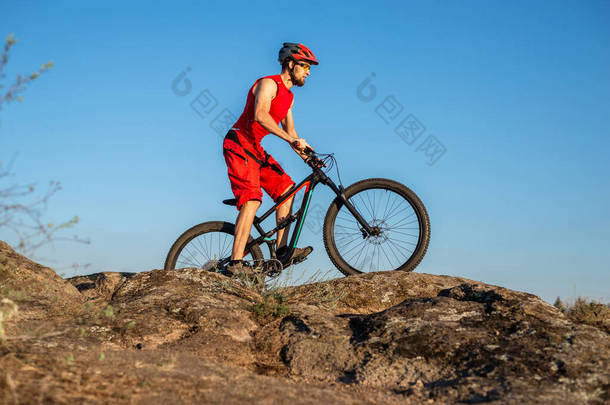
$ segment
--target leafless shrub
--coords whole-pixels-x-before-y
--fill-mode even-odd
[[[3,71],[9,59],[9,55],[10,49],[19,41],[14,36],[14,34],[9,34],[6,40],[0,60],[0,110],[2,110],[3,103],[8,103],[16,100],[20,101],[24,100],[21,94],[29,84],[51,68],[53,67],[53,62],[51,61],[44,64],[36,71],[27,75],[18,74],[11,84],[7,86],[2,85],[1,81],[6,77]]]
[[[78,216],[62,222],[56,223],[44,220],[43,215],[49,201],[61,188],[60,182],[50,181],[46,188],[39,190],[35,184],[20,184],[11,180],[14,175],[12,171],[14,159],[7,166],[0,160],[0,229],[9,230],[15,236],[16,240],[13,247],[22,254],[31,258],[40,247],[51,242],[66,240],[88,243],[90,242],[75,235],[72,239],[60,236],[59,232],[71,227],[79,222]],[[53,66],[53,62],[44,63],[37,71],[27,75],[19,75],[6,86],[2,84],[6,76],[3,72],[5,67],[9,60],[10,49],[19,41],[11,33],[7,38],[0,59],[0,112],[5,103],[23,100],[22,94],[29,84]],[[70,267],[80,267],[80,265],[74,265]]]
[[[50,181],[46,189],[39,193],[35,184],[19,184],[10,181],[13,176],[11,169],[12,163],[6,167],[0,161],[0,227],[10,230],[15,236],[17,241],[13,247],[21,253],[29,257],[33,257],[37,249],[50,242],[68,240],[89,244],[88,240],[82,239],[75,235],[69,238],[58,235],[59,232],[71,227],[79,222],[78,216],[57,224],[43,220],[48,201],[62,188],[59,182]]]

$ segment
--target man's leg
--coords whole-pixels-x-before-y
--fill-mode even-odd
[[[278,224],[283,219],[291,214],[292,205],[294,200],[294,194],[276,210],[276,220]],[[277,234],[276,249],[279,249],[287,244],[287,239],[289,234],[290,224],[286,227],[278,230]],[[288,186],[282,193],[282,195],[292,188],[292,186]]]
[[[294,248],[290,257],[286,257],[287,244],[288,234],[289,236],[290,224],[284,228],[277,231],[277,253],[284,266],[286,266],[303,261],[314,249],[310,246],[303,248]],[[291,215],[291,210],[294,199],[294,194],[276,210],[276,219],[278,223],[286,217]],[[292,188],[292,185],[283,191],[282,195]]]
[[[242,260],[244,251],[248,240],[255,215],[257,210],[261,204],[261,202],[257,200],[249,200],[242,205],[236,221],[235,234],[231,259],[234,260]]]
[[[261,185],[266,192],[276,201],[283,195],[293,187],[295,183],[292,180],[283,170],[277,161],[268,155],[267,158],[268,166],[261,167],[261,175],[260,179]],[[287,245],[290,226],[284,228],[279,230],[278,229],[276,245],[278,259],[282,262],[285,267],[294,263],[298,263],[304,260],[314,249],[310,246],[303,248],[295,248],[291,249],[291,256],[287,255],[289,249]],[[283,219],[290,215],[294,198],[294,194],[276,209],[276,219],[278,223]]]

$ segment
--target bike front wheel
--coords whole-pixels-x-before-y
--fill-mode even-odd
[[[224,262],[228,262],[230,258],[233,244],[235,226],[231,223],[219,221],[213,221],[199,224],[189,229],[182,234],[172,246],[166,258],[164,270],[173,270],[177,268],[201,268],[212,271],[218,271]],[[250,249],[244,257],[244,260],[249,260],[255,263],[262,263],[264,258],[259,246],[254,245]],[[254,239],[250,235],[248,243]]]
[[[333,264],[345,275],[352,275],[367,272],[390,270],[413,271],[422,260],[427,250],[430,238],[430,221],[424,205],[414,192],[402,184],[388,179],[373,178],[360,181],[346,188],[344,192],[345,196],[367,223],[377,231],[374,235],[368,235],[364,229],[339,198],[336,198],[327,211],[324,223],[323,234],[325,247]]]

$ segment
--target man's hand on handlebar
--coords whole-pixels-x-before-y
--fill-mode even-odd
[[[300,152],[307,152],[307,148],[314,152],[314,149],[308,144],[304,138],[297,138],[296,140],[292,142],[292,144],[293,148]]]
[[[299,138],[291,144],[292,147],[299,155],[308,165],[313,166],[320,168],[322,167],[326,167],[326,164],[321,160],[315,156],[315,151],[303,138]]]
[[[306,161],[309,157],[313,151],[313,148],[302,138],[298,138],[298,139],[292,142],[291,145],[292,148],[302,159]]]

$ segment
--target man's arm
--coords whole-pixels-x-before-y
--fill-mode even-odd
[[[299,138],[299,137],[295,129],[292,111],[292,108],[294,104],[294,99],[288,111],[286,116],[281,122],[283,129],[290,135],[294,137]],[[296,153],[305,160],[308,156],[291,144],[291,146]]]
[[[254,118],[263,128],[286,141],[292,146],[294,142],[298,142],[299,149],[303,150],[308,146],[304,139],[300,138],[294,129],[294,125],[292,122],[292,133],[286,130],[277,125],[269,113],[270,109],[271,103],[277,92],[277,85],[274,80],[267,78],[261,80],[254,92],[255,99],[254,108]],[[291,116],[290,121],[292,121],[291,111],[292,106],[288,113]],[[288,115],[282,123],[287,122]]]

